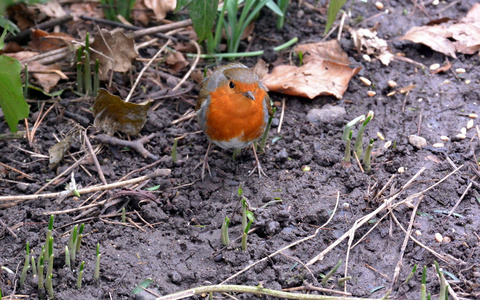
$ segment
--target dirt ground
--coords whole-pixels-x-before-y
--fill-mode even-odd
[[[367,63],[355,49],[349,32],[343,31],[341,44],[354,66],[363,67],[359,75],[371,80],[375,86],[366,87],[355,75],[341,101],[327,95],[311,100],[270,93],[277,104],[286,99],[282,127],[278,133],[281,106],[277,108],[266,151],[261,156],[262,165],[269,177],[247,176],[254,165],[252,150],[246,148],[234,162],[231,152],[215,148],[209,160],[213,176],[199,181],[201,168],[195,169],[205,153],[208,142],[204,134],[199,132],[195,118],[171,125],[191,107],[198,90],[181,97],[160,100],[159,108],[150,112],[141,136],[157,133],[147,145],[149,151],[161,158],[161,162],[131,175],[129,179],[153,173],[157,169],[170,169],[172,174],[145,180],[137,190],[117,188],[100,195],[87,194],[63,199],[38,199],[15,203],[4,201],[0,204],[0,265],[18,272],[16,276],[0,270],[0,286],[4,295],[25,295],[33,300],[40,297],[30,274],[24,288],[18,288],[19,273],[23,265],[26,241],[37,257],[44,242],[49,215],[55,211],[53,285],[56,299],[153,299],[145,294],[135,296],[131,291],[146,278],[153,279],[149,289],[163,295],[202,285],[219,284],[234,274],[280,249],[307,237],[311,237],[229,279],[228,284],[258,286],[277,290],[301,287],[299,293],[323,294],[307,290],[308,284],[320,287],[321,276],[331,270],[339,260],[343,262],[326,287],[339,291],[338,280],[349,275],[345,290],[354,297],[381,298],[391,287],[397,263],[401,261],[399,276],[391,292],[391,299],[419,299],[422,268],[427,265],[427,291],[437,297],[440,285],[432,264],[437,261],[447,273],[446,278],[457,295],[466,299],[480,299],[480,200],[478,178],[479,137],[474,127],[467,130],[465,140],[457,137],[470,119],[467,114],[479,113],[479,56],[458,54],[458,59],[447,58],[425,46],[398,40],[408,29],[444,17],[461,19],[476,1],[470,0],[440,2],[436,7],[429,1],[390,1],[383,3],[390,13],[381,15],[372,2],[355,1],[347,25],[361,15],[365,21],[354,27],[372,27],[378,23],[379,36],[387,40],[393,53],[402,52],[406,57],[427,67],[396,59],[387,66],[376,60]],[[59,117],[54,108],[38,129],[33,147],[25,140],[0,141],[0,161],[25,173],[28,178],[0,165],[0,195],[30,195],[57,175],[48,168],[48,148],[78,123],[69,117]],[[262,12],[255,27],[255,40],[250,50],[267,50],[263,58],[268,63],[290,59],[287,51],[277,54],[267,49],[295,37],[302,43],[322,40],[325,18],[310,6],[292,1],[284,30],[276,31],[275,18],[270,11]],[[370,110],[376,114],[365,131],[365,139],[375,139],[372,172],[363,173],[355,161],[349,169],[341,164],[345,145],[341,138],[345,123]],[[107,146],[97,155],[108,183],[113,183],[128,173],[153,163],[130,150]],[[82,290],[76,289],[76,276],[64,264],[64,250],[72,225],[85,222],[84,236],[76,264],[86,261]],[[240,185],[255,217],[246,252],[240,249],[241,217],[238,190]],[[90,162],[74,169],[75,182],[83,187],[101,183],[94,165]],[[356,229],[350,245],[348,236],[316,262],[306,264],[353,228],[361,218],[380,208],[385,207]],[[88,110],[93,102],[62,99],[61,104],[69,111],[94,121]],[[401,251],[413,210],[412,205],[396,204],[404,200],[419,205],[411,228],[413,237],[428,249],[409,239],[402,257]],[[230,218],[230,246],[224,247],[220,240],[220,227],[226,215]],[[454,66],[446,73],[430,74],[428,67],[436,62],[442,64],[448,59]],[[93,279],[95,251],[98,242],[102,255],[100,280]],[[41,193],[63,191],[71,177],[69,173]],[[399,87],[417,86],[407,94],[386,95],[394,90],[386,83],[395,80]],[[409,143],[410,134],[426,138],[427,144],[421,150]],[[170,157],[174,139],[179,136],[177,163]],[[79,159],[85,146],[77,141],[70,150]],[[107,204],[87,210],[76,207],[108,199]],[[312,109],[328,109],[327,119],[316,119]],[[122,223],[119,212],[123,206],[131,222]],[[60,173],[75,162],[69,157],[60,165]],[[235,294],[236,299],[257,299],[252,294]],[[39,106],[31,105],[30,127]],[[404,283],[415,264],[419,266],[412,279]],[[255,65],[256,57],[240,61],[251,67]],[[340,111],[340,116],[331,119],[331,110]],[[465,68],[465,74],[456,74],[455,68]],[[461,198],[452,216],[446,216]],[[424,10],[413,6],[422,2],[426,5]],[[375,90],[376,96],[368,97],[367,90]],[[388,149],[383,148],[387,141],[393,142]],[[449,141],[441,141],[440,136],[449,136]],[[6,131],[6,124],[0,124],[0,131]],[[432,147],[436,143],[444,143],[443,147]],[[381,131],[385,141],[376,136]],[[156,186],[160,188],[150,191],[145,189]]]

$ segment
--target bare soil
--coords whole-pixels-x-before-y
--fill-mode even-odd
[[[355,76],[341,101],[328,96],[309,100],[270,93],[277,106],[285,97],[286,103],[281,131],[277,132],[281,107],[277,108],[266,151],[261,156],[262,165],[269,177],[247,176],[255,164],[251,149],[246,149],[234,162],[231,152],[215,148],[209,159],[212,175],[202,183],[198,166],[209,143],[193,118],[175,125],[170,124],[193,106],[197,90],[177,98],[161,99],[159,109],[150,112],[141,136],[157,133],[147,145],[148,150],[162,159],[160,163],[134,174],[130,178],[153,173],[156,169],[169,168],[171,176],[152,178],[137,189],[114,189],[95,200],[112,204],[56,214],[54,223],[55,255],[53,282],[56,299],[134,299],[133,288],[148,277],[154,280],[151,289],[163,295],[202,285],[217,284],[281,248],[314,234],[321,225],[317,235],[278,254],[229,280],[229,284],[257,286],[278,290],[311,285],[320,287],[321,275],[330,271],[341,258],[342,264],[326,287],[341,291],[336,282],[347,274],[346,291],[356,297],[381,298],[391,287],[396,265],[401,260],[401,270],[391,293],[391,299],[419,299],[421,271],[427,265],[427,291],[437,296],[440,286],[432,265],[437,260],[457,295],[469,299],[480,299],[480,207],[478,177],[479,137],[474,127],[468,130],[465,139],[455,138],[470,119],[467,114],[479,112],[480,56],[459,54],[457,59],[448,58],[424,46],[398,40],[408,29],[442,17],[461,18],[476,1],[468,0],[433,5],[428,1],[383,1],[390,14],[380,14],[372,2],[355,1],[348,24],[361,15],[366,21],[354,27],[372,27],[378,24],[379,36],[387,40],[393,53],[403,52],[407,58],[425,65],[427,70],[407,61],[395,60],[387,67],[377,60],[368,63],[356,51],[348,31],[342,33],[342,45],[354,64],[363,68],[359,75],[369,78],[375,85],[367,87]],[[49,214],[77,208],[88,199],[89,204],[97,195],[87,194],[80,197],[68,197],[59,203],[56,199],[38,199],[15,203],[6,201],[0,204],[0,265],[17,272],[16,276],[0,270],[0,286],[4,295],[26,295],[32,300],[40,297],[30,274],[24,288],[18,288],[18,278],[23,264],[26,241],[37,256],[44,243]],[[28,195],[34,193],[57,174],[48,168],[48,159],[34,154],[48,155],[48,149],[78,122],[52,109],[38,129],[33,147],[25,140],[0,141],[0,161],[32,177],[26,178],[11,170],[0,166],[0,195]],[[266,49],[263,59],[270,63],[289,59],[289,52],[275,53],[270,48],[297,36],[302,43],[321,40],[325,24],[324,15],[308,6],[292,1],[284,30],[276,31],[273,13],[264,10],[256,22],[251,50]],[[349,169],[341,164],[345,145],[341,138],[345,123],[371,110],[376,114],[365,131],[365,139],[375,139],[372,172],[362,172],[355,160]],[[152,163],[131,150],[107,146],[97,155],[108,183],[113,183],[128,173]],[[400,257],[405,234],[394,218],[407,230],[413,209],[403,204],[383,210],[355,231],[351,246],[346,238],[318,261],[308,266],[304,265],[355,226],[357,220],[369,214],[396,195],[393,205],[416,193],[421,193],[411,199],[414,206],[420,200],[412,228],[413,237],[428,247],[430,251],[408,239],[404,255]],[[85,271],[82,290],[76,289],[76,274],[65,268],[63,256],[69,230],[77,223],[86,223],[77,265],[85,260]],[[246,252],[240,249],[241,217],[238,190],[240,185],[255,217]],[[327,122],[310,122],[306,115],[312,108],[324,108],[327,104],[344,108],[347,114]],[[101,184],[95,166],[90,162],[74,169],[75,181],[83,187]],[[62,99],[61,104],[68,111],[93,121],[93,116],[87,112],[93,102]],[[231,219],[230,230],[231,244],[225,248],[220,242],[220,227],[226,215]],[[448,60],[453,64],[452,71],[431,75],[427,66]],[[102,247],[101,279],[93,280],[96,243]],[[417,86],[408,93],[389,96],[388,80],[396,80],[398,87]],[[68,174],[43,192],[62,192],[72,176]],[[419,150],[408,142],[411,134],[423,136],[429,144]],[[181,136],[178,142],[178,162],[170,157],[174,139]],[[122,223],[119,212],[123,206],[132,222]],[[85,149],[81,142],[75,142],[69,152],[74,153]],[[33,125],[39,105],[33,105],[29,124]],[[60,167],[60,172],[75,162],[68,156]],[[461,166],[461,168],[432,189],[424,191]],[[236,294],[237,299],[256,299],[252,294]],[[414,265],[419,265],[412,279],[404,284]],[[239,60],[252,68],[257,59]],[[126,77],[115,76],[116,84],[121,87]],[[407,186],[403,188],[422,168],[426,169]],[[436,232],[447,238],[439,243],[435,237]],[[465,68],[466,74],[455,74],[455,68]],[[461,197],[453,216],[446,217]],[[374,90],[377,96],[367,97],[367,90]],[[393,141],[389,149],[382,149],[387,141]],[[445,147],[436,148],[431,145],[443,142]],[[440,136],[448,136],[450,141],[440,141]],[[0,125],[0,132],[7,130],[5,123]],[[424,2],[425,9],[413,6]],[[380,131],[386,140],[376,137]],[[158,190],[145,190],[158,185]],[[137,299],[151,299],[143,295]],[[212,62],[201,62],[202,67]]]

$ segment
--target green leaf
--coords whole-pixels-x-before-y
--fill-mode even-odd
[[[266,5],[270,10],[276,14],[281,17],[285,16],[284,15],[282,11],[276,3],[272,0],[270,0],[270,1],[266,3]]]
[[[132,292],[133,294],[137,294],[147,288],[153,281],[151,278],[147,278],[135,287]]]
[[[178,0],[177,3],[177,5],[174,11],[175,15],[177,13],[185,7],[189,5],[192,1],[193,0]]]
[[[9,126],[11,132],[18,132],[17,125],[18,121],[28,117],[29,113],[29,107],[23,96],[22,84],[20,75],[21,69],[20,63],[14,59],[6,56],[0,55],[0,106],[2,109],[6,120]]]
[[[218,0],[194,0],[189,6],[189,15],[192,20],[195,31],[196,32],[200,42],[204,40],[211,31],[213,26],[218,5]]]
[[[329,3],[327,14],[327,21],[325,30],[324,35],[329,31],[335,20],[337,15],[341,8],[346,2],[346,0],[330,0]]]

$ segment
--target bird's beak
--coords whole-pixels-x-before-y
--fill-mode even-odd
[[[255,98],[252,92],[250,91],[248,91],[244,93],[244,96],[250,99],[255,101]]]

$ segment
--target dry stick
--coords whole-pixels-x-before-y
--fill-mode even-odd
[[[5,223],[0,219],[0,224],[7,229],[12,236],[12,238],[13,236],[16,240],[17,236],[13,230],[9,228],[7,224]]]
[[[105,178],[104,174],[97,157],[94,151],[90,142],[87,134],[85,130],[84,132],[84,136],[85,142],[89,151],[90,155],[92,158],[96,168],[99,176],[102,182],[106,185],[108,184]]]
[[[397,280],[401,270],[404,253],[410,236],[411,234],[413,225],[420,202],[423,200],[424,196],[425,195],[421,195],[418,199],[418,200],[413,209],[411,215],[406,234],[402,245],[397,264],[395,268],[394,274],[390,287],[390,291],[391,289],[392,291],[396,281]]]
[[[33,195],[37,195],[38,194],[44,190],[49,186],[55,182],[56,180],[70,172],[71,170],[77,166],[90,155],[85,155],[73,164],[60,174],[48,182],[42,187],[33,194]]]
[[[468,192],[472,186],[473,185],[472,181],[468,184],[468,185],[464,192],[461,196],[457,201],[456,203],[449,213],[447,217],[448,219],[451,216],[461,202]],[[478,177],[476,176],[471,180],[475,180]]]
[[[441,254],[430,248],[422,243],[416,239],[411,235],[410,234],[409,238],[418,245],[426,250],[439,259],[443,261],[448,264],[452,264],[463,265],[466,263],[461,260],[456,258],[448,254]],[[407,232],[403,227],[396,217],[394,213],[391,213],[392,217],[395,222],[400,228],[400,229],[406,233]]]
[[[356,152],[357,151],[353,151],[355,157],[358,165],[359,167],[362,172],[363,173],[364,173],[364,169],[363,168]]]
[[[284,118],[285,109],[286,105],[286,98],[283,98],[282,101],[282,108],[280,117],[279,122],[279,124],[277,130],[277,134],[279,134],[280,133]]]
[[[31,180],[33,179],[32,176],[29,175],[15,168],[0,162],[0,165],[6,168],[18,173],[27,178]]]
[[[189,70],[182,79],[172,90],[172,91],[176,91],[188,78],[195,68],[200,58],[201,52],[200,45],[199,47],[198,43],[193,40],[189,41],[195,46],[197,51],[197,55],[190,69]]]
[[[181,21],[169,24],[152,27],[145,29],[139,30],[134,32],[134,38],[140,37],[145,35],[154,34],[158,32],[164,32],[179,28],[186,27],[192,25],[192,21],[189,19],[187,20]]]
[[[376,210],[369,214],[355,221],[355,223],[352,228],[334,242],[319,254],[310,260],[307,264],[307,266],[313,264],[319,260],[322,260],[326,254],[332,250],[346,238],[350,236],[354,231],[354,229],[363,225],[374,216],[378,213],[383,210],[387,207],[404,191],[409,187],[418,176],[424,172],[426,168],[422,167],[402,188],[398,193],[388,199],[380,206]]]
[[[149,158],[153,160],[158,160],[158,157],[151,153],[145,148],[143,144],[147,142],[157,135],[154,133],[140,138],[134,141],[123,140],[115,137],[104,134],[100,134],[94,137],[99,141],[110,145],[128,147],[134,150],[145,158]]]
[[[106,190],[115,188],[120,187],[125,185],[134,184],[146,180],[160,176],[169,176],[172,170],[169,169],[158,169],[152,173],[145,176],[138,177],[133,179],[100,186],[95,186],[87,188],[77,190],[78,194],[83,194]],[[66,195],[73,195],[72,191],[64,191],[62,192],[50,193],[37,195],[37,194],[30,195],[12,196],[0,196],[0,201],[23,201],[40,199],[53,198],[60,196],[64,193],[69,193]]]
[[[298,287],[288,288],[282,289],[282,291],[294,291],[309,290],[313,290],[325,293],[336,294],[344,296],[349,296],[353,295],[350,293],[345,293],[341,291],[324,288],[317,287],[312,285],[305,281],[303,282],[303,286]]]
[[[306,294],[292,293],[274,290],[267,289],[260,286],[252,286],[230,285],[212,285],[210,286],[203,286],[194,288],[180,292],[156,298],[156,300],[170,300],[181,299],[198,295],[216,292],[248,293],[258,295],[266,295],[278,298],[307,300],[309,299],[314,300],[349,300],[360,299],[353,297],[337,297],[320,295]],[[371,300],[374,298],[361,298],[364,300]]]
[[[346,17],[346,12],[344,11],[342,15],[342,17],[340,23],[337,37],[337,41],[340,42],[341,38],[341,36],[343,29]]]
[[[139,74],[127,97],[126,96],[125,102],[128,102],[132,95],[145,71],[151,64],[164,50],[169,44],[171,41],[172,40],[168,40],[163,46],[150,60],[144,67]]]
[[[317,228],[314,234],[297,241],[290,244],[282,248],[267,256],[262,259],[255,262],[246,267],[240,271],[231,276],[220,283],[222,285],[227,282],[248,270],[257,264],[270,258],[296,245],[311,239],[317,236],[318,232],[332,220],[334,216],[338,206],[340,196],[340,192],[337,192],[337,198],[336,202],[335,207],[329,219],[321,226]]]

